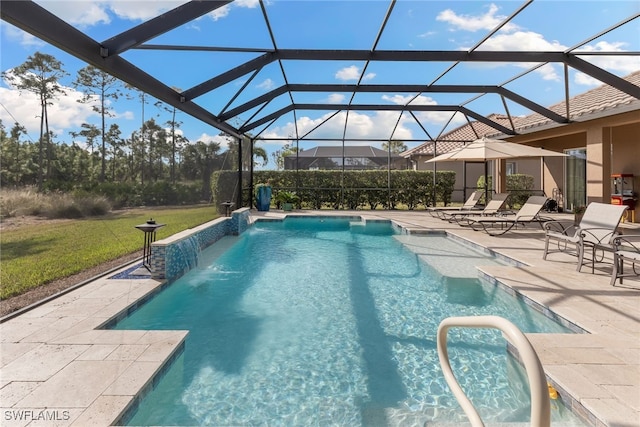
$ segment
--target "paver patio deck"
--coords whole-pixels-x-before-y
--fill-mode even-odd
[[[182,348],[187,331],[121,331],[95,329],[163,284],[154,280],[112,280],[102,277],[0,324],[0,400],[3,426],[50,425],[94,426],[111,424]],[[526,264],[522,267],[490,266],[482,267],[482,274],[549,308],[555,313],[586,330],[589,334],[527,334],[539,355],[548,376],[567,404],[586,409],[592,425],[627,427],[640,426],[640,283],[640,278],[625,279],[625,286],[610,287],[611,261],[597,263],[594,275],[585,267],[582,272],[575,272],[575,257],[564,254],[551,254],[546,262],[542,260],[543,232],[535,226],[510,232],[500,237],[493,237],[433,218],[423,211],[362,211],[352,212],[304,211],[309,214],[359,215],[366,219],[389,219],[414,232],[435,229],[443,230]],[[280,217],[281,212],[252,213],[252,217]]]

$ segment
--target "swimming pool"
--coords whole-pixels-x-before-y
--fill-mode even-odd
[[[203,252],[197,268],[186,274],[116,325],[116,329],[189,329],[184,350],[164,375],[122,422],[131,425],[394,425],[408,423],[467,421],[442,377],[436,351],[436,330],[441,320],[450,316],[493,314],[508,318],[525,332],[571,333],[568,329],[547,318],[495,286],[477,280],[476,265],[502,262],[442,235],[416,236],[399,234],[389,222],[360,223],[351,218],[328,218],[310,217],[257,223],[240,236],[226,237]],[[509,422],[528,420],[529,410],[526,376],[508,354],[499,331],[455,329],[449,333],[449,353],[460,382],[486,421]],[[553,420],[575,421],[561,406],[554,411]]]

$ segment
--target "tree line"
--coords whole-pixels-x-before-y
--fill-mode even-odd
[[[171,184],[180,182],[201,181],[203,195],[209,194],[211,173],[216,170],[238,170],[238,144],[235,138],[227,137],[228,147],[223,151],[219,143],[199,141],[191,142],[179,132],[181,124],[176,109],[159,101],[155,103],[155,116],[145,120],[145,109],[150,101],[148,95],[126,84],[98,68],[88,65],[78,71],[72,85],[83,94],[79,102],[90,104],[100,118],[100,124],[83,123],[78,130],[65,135],[57,135],[49,129],[49,108],[67,94],[59,81],[68,75],[61,62],[51,55],[36,52],[20,65],[1,74],[4,79],[21,92],[32,92],[39,101],[40,130],[38,140],[34,141],[28,137],[25,127],[17,122],[8,127],[0,120],[0,156],[2,163],[0,178],[3,186],[17,187],[34,186],[40,191],[68,189],[70,184],[81,183],[86,187],[87,183],[138,183],[143,185],[162,181]],[[117,123],[113,102],[121,97],[140,100],[142,118],[140,128],[125,136]],[[267,162],[266,150],[256,146],[253,155],[263,163]]]

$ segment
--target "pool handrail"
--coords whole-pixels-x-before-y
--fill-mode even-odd
[[[533,347],[530,342],[517,326],[508,320],[499,316],[467,316],[465,317],[450,317],[443,320],[438,327],[437,336],[437,349],[441,367],[446,381],[467,416],[473,427],[484,427],[484,424],[477,411],[460,386],[451,368],[447,348],[447,333],[450,328],[455,327],[480,328],[491,328],[500,330],[507,340],[517,348],[529,379],[531,402],[531,425],[538,427],[549,427],[551,423],[550,418],[550,398],[545,374],[541,363]]]

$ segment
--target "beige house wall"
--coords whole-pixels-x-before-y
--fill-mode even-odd
[[[640,114],[637,110],[583,122],[570,124],[517,136],[508,139],[509,141],[559,151],[575,148],[587,148],[587,201],[609,203],[611,199],[611,173],[627,173],[634,174],[635,192],[640,193]],[[547,195],[552,196],[553,188],[562,190],[564,177],[564,160],[555,158],[545,158],[544,189]],[[635,215],[635,223],[640,221],[639,215]]]
[[[611,173],[634,174],[634,190],[637,197],[640,193],[640,110],[634,110],[599,118],[552,127],[525,129],[528,133],[511,137],[505,140],[560,152],[571,149],[587,149],[587,201],[609,203],[611,199]],[[557,199],[560,206],[564,206],[562,196],[564,192],[564,157],[545,157],[543,162],[539,159],[516,159],[516,172],[534,176],[535,190],[542,189],[547,196]],[[462,188],[475,187],[478,177],[484,173],[483,164],[468,164],[466,184],[462,182],[463,162],[444,162],[437,165],[437,170],[453,170],[457,176],[454,195],[454,201],[464,201]],[[505,170],[506,162],[490,162],[490,173],[496,177],[495,190],[504,191]],[[424,156],[417,159],[415,165],[418,170],[432,169],[433,165],[424,162],[431,156]],[[640,222],[640,203],[635,216],[635,222]]]

